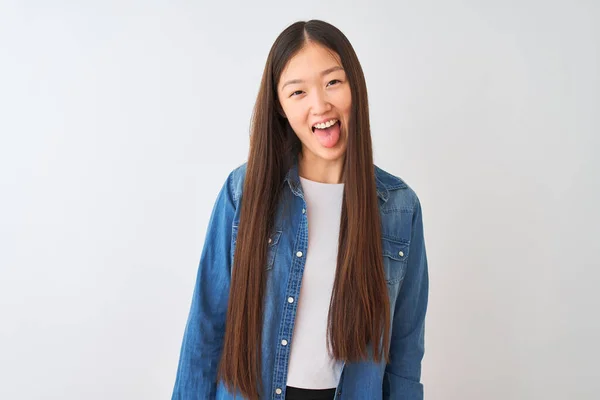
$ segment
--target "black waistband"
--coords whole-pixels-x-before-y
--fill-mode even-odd
[[[335,396],[336,388],[326,389],[308,389],[286,386],[286,400],[333,400]]]

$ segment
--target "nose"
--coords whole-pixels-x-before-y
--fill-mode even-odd
[[[331,105],[324,90],[313,90],[313,96],[311,106],[311,110],[314,115],[320,115],[325,113],[331,110]]]

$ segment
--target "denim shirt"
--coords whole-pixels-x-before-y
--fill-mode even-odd
[[[420,202],[414,191],[399,178],[375,166],[376,187],[380,209],[385,276],[389,293],[391,322],[390,363],[372,361],[372,346],[367,361],[344,363],[339,383],[336,389],[336,399],[369,400],[389,399],[418,400],[423,399],[423,387],[420,381],[422,360],[424,353],[424,326],[428,297],[428,273]],[[223,342],[234,251],[240,217],[242,191],[246,168],[245,163],[231,172],[219,193],[211,215],[201,256],[189,316],[186,324],[172,400],[210,399],[225,400],[234,399],[234,395],[216,378]],[[262,399],[284,400],[293,330],[308,245],[308,231],[307,208],[298,174],[297,161],[287,173],[267,251],[265,293],[261,359]],[[244,399],[238,391],[235,398]]]

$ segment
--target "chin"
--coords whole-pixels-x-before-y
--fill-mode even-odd
[[[336,161],[345,156],[345,146],[340,148],[336,147],[329,149],[325,148],[321,148],[317,155],[321,158],[328,161]]]

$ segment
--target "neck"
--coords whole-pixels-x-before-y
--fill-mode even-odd
[[[303,178],[317,182],[335,184],[342,183],[344,180],[344,157],[340,157],[339,159],[330,161],[317,157],[306,157],[301,152],[298,156],[298,174]]]

